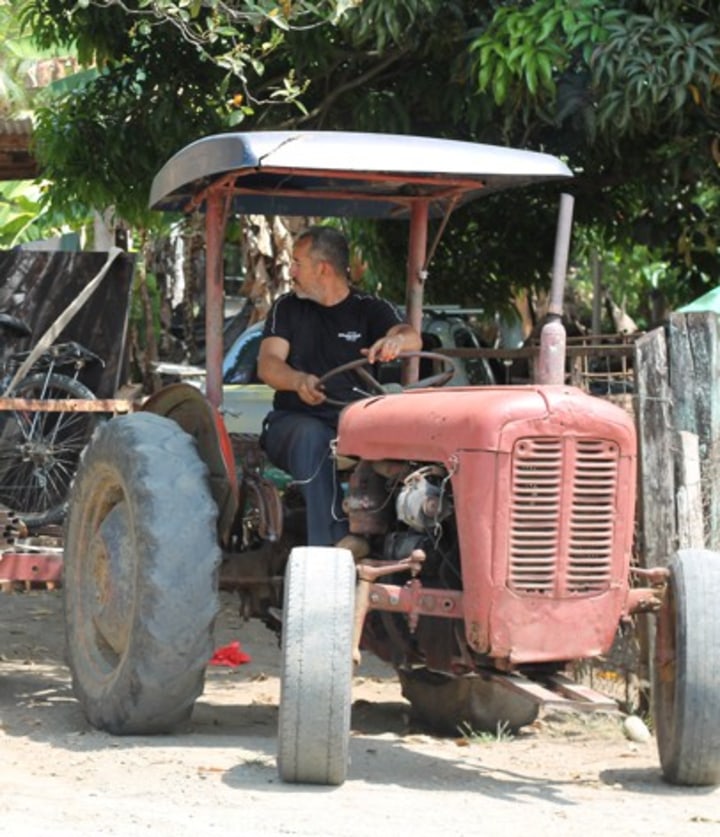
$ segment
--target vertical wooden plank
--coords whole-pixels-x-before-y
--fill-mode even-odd
[[[640,525],[639,542],[640,560],[643,566],[667,565],[676,546],[674,462],[671,454],[674,440],[672,421],[670,389],[668,383],[667,349],[664,331],[659,328],[639,338],[635,344],[636,389],[637,393],[637,421],[639,444],[639,478]]]
[[[710,549],[720,549],[720,318],[712,312],[681,314],[675,313],[670,316],[669,333],[670,383],[675,410],[675,429],[697,434],[698,439],[704,507],[706,542]]]
[[[677,524],[679,548],[704,548],[704,529],[700,463],[698,436],[681,430],[678,434],[677,457]]]

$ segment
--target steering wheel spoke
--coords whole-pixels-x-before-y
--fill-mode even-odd
[[[377,394],[386,394],[387,390],[385,388],[368,370],[365,366],[361,366],[354,370],[356,375],[368,386],[372,393]]]
[[[370,390],[367,396],[383,395],[411,389],[442,386],[452,379],[455,369],[452,359],[440,353],[423,351],[399,353],[398,359],[406,359],[414,357],[442,363],[444,368],[439,372],[405,386],[391,385],[383,385],[368,369],[368,362],[364,357],[345,363],[326,372],[319,380],[319,386],[324,388],[329,380],[341,374],[348,372],[354,373]],[[325,402],[342,408],[351,402],[328,398]]]

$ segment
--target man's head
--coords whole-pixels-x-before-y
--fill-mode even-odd
[[[302,298],[308,298],[321,304],[333,304],[348,293],[349,261],[349,248],[345,236],[335,228],[320,226],[311,226],[300,234],[295,241],[291,266],[291,277],[295,293]]]

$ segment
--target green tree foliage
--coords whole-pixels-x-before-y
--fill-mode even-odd
[[[710,0],[688,3],[675,0],[628,0],[610,4],[596,0],[537,0],[521,4],[504,4],[495,12],[489,27],[471,44],[478,90],[492,97],[507,142],[529,143],[567,156],[577,174],[578,218],[583,224],[601,228],[606,246],[648,246],[667,260],[689,297],[700,292],[707,281],[716,281],[719,272],[717,216],[720,152],[720,7]]]
[[[53,182],[52,201],[66,206],[115,207],[120,216],[149,224],[151,216],[143,214],[152,176],[162,162],[179,148],[199,136],[229,128],[238,117],[252,111],[256,104],[248,92],[248,74],[263,71],[258,56],[277,47],[277,33],[283,32],[282,15],[262,10],[259,4],[245,4],[252,9],[240,17],[252,40],[249,44],[221,13],[215,14],[215,4],[150,2],[92,4],[45,0],[23,4],[22,20],[42,46],[75,43],[81,60],[98,71],[83,78],[81,87],[64,86],[37,112],[36,150],[44,166],[44,175]],[[288,83],[276,95],[291,98],[294,92]]]
[[[615,0],[526,0],[519,2],[460,0],[291,0],[222,4],[213,0],[14,0],[40,45],[75,44],[84,62],[98,71],[79,89],[62,91],[38,114],[37,151],[53,184],[52,201],[63,207],[114,205],[126,219],[150,223],[143,213],[153,174],[170,155],[196,137],[237,127],[380,130],[459,138],[546,150],[565,156],[575,173],[576,219],[609,248],[648,247],[655,260],[667,260],[690,297],[718,273],[717,219],[719,143],[720,11],[715,0]],[[434,262],[427,294],[436,303],[455,298],[474,303],[477,293],[491,306],[506,300],[512,285],[544,284],[550,268],[545,233],[555,221],[556,195],[548,191],[476,202],[450,223]],[[403,275],[404,265],[396,261],[398,229],[352,228],[367,253],[386,253],[373,267],[386,286]]]

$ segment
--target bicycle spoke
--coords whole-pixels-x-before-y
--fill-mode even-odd
[[[20,410],[0,416],[0,502],[25,518],[29,523],[33,520],[40,522],[59,519],[71,485],[81,454],[91,435],[98,416],[80,411],[40,411]],[[92,393],[73,379],[56,374],[30,376],[19,384],[15,393],[18,398],[41,399],[93,398]]]

